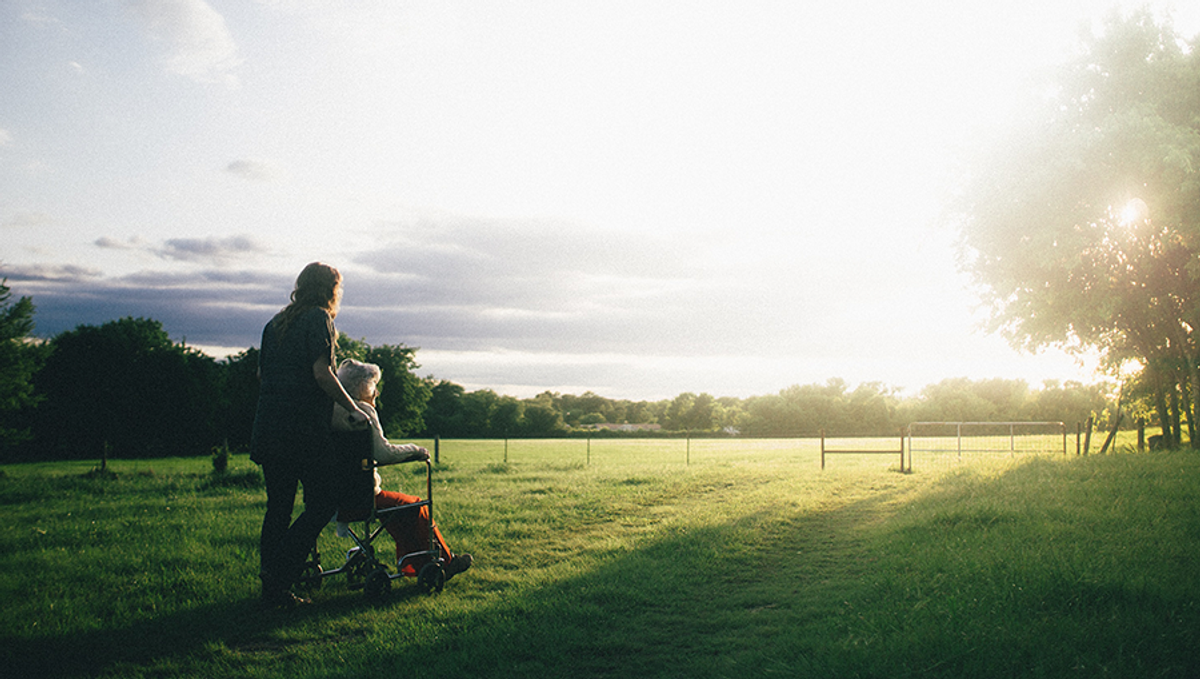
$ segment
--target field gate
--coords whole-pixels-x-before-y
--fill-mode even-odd
[[[826,469],[826,455],[848,454],[859,455],[899,455],[900,472],[905,472],[904,451],[904,430],[901,430],[898,449],[831,449],[826,446],[826,432],[823,428],[820,432],[820,448],[821,470]],[[911,471],[911,456],[910,454],[909,471]]]
[[[1067,454],[1067,434],[1065,424],[1061,422],[1038,421],[1034,422],[913,422],[907,429],[909,464],[911,469],[914,453],[922,453],[933,455],[952,455],[960,459],[965,455],[990,454],[1007,454],[1012,457],[1021,454]]]

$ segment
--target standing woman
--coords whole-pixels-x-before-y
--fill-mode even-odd
[[[263,330],[259,362],[260,392],[251,441],[251,459],[262,467],[268,495],[260,542],[262,600],[266,606],[283,606],[307,602],[291,593],[291,588],[316,537],[335,514],[339,491],[330,440],[331,418],[335,402],[347,410],[353,423],[370,420],[347,394],[333,371],[336,332],[334,324],[342,296],[342,275],[330,265],[315,262],[305,267],[296,280],[290,304],[272,318]],[[291,519],[298,483],[303,483],[305,510],[292,524]]]

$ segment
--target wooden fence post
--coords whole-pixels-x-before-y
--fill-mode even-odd
[[[1090,441],[1094,424],[1094,416],[1089,416],[1086,422],[1086,428],[1084,440],[1083,453],[1085,456],[1089,454],[1090,445]]]

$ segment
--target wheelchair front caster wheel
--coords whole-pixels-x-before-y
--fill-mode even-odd
[[[427,593],[442,592],[445,582],[445,574],[440,564],[431,562],[424,565],[420,570],[418,574],[418,582],[422,589]]]

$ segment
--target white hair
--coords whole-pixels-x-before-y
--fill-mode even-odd
[[[357,400],[365,400],[371,389],[381,378],[381,369],[378,365],[362,362],[352,359],[345,359],[339,366],[337,372],[338,379],[351,397]]]

